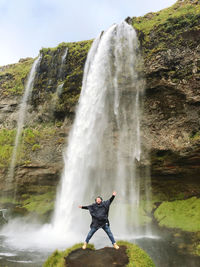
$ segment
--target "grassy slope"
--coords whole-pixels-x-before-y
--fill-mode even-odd
[[[187,231],[193,232],[200,231],[200,199],[196,198],[197,197],[193,197],[186,200],[180,200],[169,202],[163,202],[156,210],[154,214],[156,219],[158,220],[160,226],[165,226],[171,228],[178,228]]]
[[[28,59],[18,63],[9,65],[2,71],[0,71],[0,78],[1,82],[0,87],[2,91],[1,93],[3,96],[16,95],[21,95],[23,94],[25,81],[27,77],[33,63],[34,59],[30,58]]]
[[[155,12],[149,13],[142,17],[137,17],[133,19],[133,26],[137,29],[142,31],[146,34],[148,35],[153,30],[157,31],[155,30],[157,29],[159,25],[163,25],[170,26],[166,24],[174,19],[177,23],[175,24],[175,28],[184,27],[188,22],[190,25],[190,19],[194,16],[199,14],[200,12],[200,7],[199,2],[198,0],[194,1],[190,1],[185,0],[187,1],[181,2],[177,1],[175,4],[168,8],[166,8],[158,12]],[[181,20],[185,17],[185,23]],[[167,26],[166,30],[169,31],[169,29]],[[195,21],[192,22],[195,24]]]

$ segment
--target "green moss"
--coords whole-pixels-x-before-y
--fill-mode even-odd
[[[196,198],[197,197],[193,197],[186,200],[180,200],[169,202],[164,202],[158,207],[154,213],[154,215],[160,226],[165,226],[171,228],[178,228],[182,230],[191,232],[200,231],[200,199]]]
[[[48,212],[53,210],[55,197],[55,191],[51,191],[43,194],[33,195],[24,195],[21,197],[25,198],[24,200],[20,201],[21,206],[27,210],[27,211],[36,213],[40,215],[43,215]]]
[[[126,241],[119,241],[116,243],[120,246],[126,246],[127,248],[126,252],[128,256],[129,260],[129,262],[127,265],[127,267],[153,267],[155,266],[152,260],[146,252],[136,245],[128,242]]]
[[[186,1],[182,4],[177,2],[175,4],[170,7],[154,13],[149,13],[146,15],[142,17],[138,17],[133,19],[133,26],[137,29],[142,31],[146,34],[150,34],[150,31],[154,30],[161,24],[166,26],[165,31],[170,33],[171,25],[168,23],[176,21],[177,28],[185,26],[191,19],[194,24],[195,20],[195,15],[200,14],[200,5],[195,5],[189,2],[190,1]]]
[[[4,71],[0,72],[2,82],[1,86],[3,90],[2,91],[3,95],[7,96],[8,95],[21,95],[23,94],[25,81],[29,73],[34,60],[35,59],[29,59],[22,62],[20,62],[16,64],[9,65]]]
[[[195,250],[195,254],[199,256],[200,256],[200,243],[196,246]]]
[[[23,141],[28,144],[32,145],[36,142],[37,142],[40,136],[40,134],[39,130],[30,128],[26,128],[23,132]]]
[[[18,153],[19,154],[18,159],[18,163],[26,165],[30,164],[34,158],[34,152],[36,152],[40,149],[42,148],[43,144],[46,144],[46,142],[51,140],[55,137],[56,133],[56,129],[54,125],[53,124],[47,125],[40,124],[42,125],[38,125],[34,128],[26,128],[22,133],[22,137],[20,149]]]
[[[38,151],[42,146],[42,144],[53,139],[55,137],[56,133],[56,128],[54,124],[41,124],[39,125],[38,125],[33,128],[29,127],[24,129],[21,136],[17,153],[17,164],[22,163],[26,165],[28,165],[34,157],[33,153]],[[16,131],[15,129],[9,130],[11,129],[2,128],[4,129],[0,129],[0,167],[8,167],[10,163],[14,146]]]
[[[8,166],[10,158],[11,158],[12,153],[13,149],[13,145],[15,138],[16,130],[5,129],[4,127],[4,129],[0,129],[0,167],[3,167]]]
[[[36,151],[40,149],[42,147],[38,144],[34,144],[32,147],[32,151]]]
[[[82,247],[83,243],[79,243],[81,244],[77,244],[72,247],[67,249],[64,251],[60,251],[56,250],[47,260],[44,264],[43,267],[62,267],[66,266],[65,264],[64,257],[66,257],[73,251]],[[92,244],[88,244],[88,248],[93,249],[94,249],[94,246]]]
[[[187,46],[191,48],[196,47],[195,42],[188,39],[187,41],[182,37],[182,33],[192,30],[199,29],[200,13],[200,6],[199,1],[193,2],[187,1],[181,2],[179,1],[170,7],[154,13],[149,13],[142,17],[134,17],[132,21],[133,21],[133,27],[138,31],[138,35],[142,45],[145,56],[148,59],[161,51],[164,51],[182,46],[184,47]],[[184,77],[184,73],[182,76]]]
[[[200,132],[197,132],[195,133],[190,136],[190,140],[194,142],[199,141],[200,139]]]
[[[12,204],[17,204],[18,203],[14,198],[10,197],[5,197],[1,196],[0,199],[0,204],[2,205],[7,203]]]

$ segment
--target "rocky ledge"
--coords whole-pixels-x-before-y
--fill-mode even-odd
[[[82,250],[81,248],[83,244],[82,243],[74,245],[74,246],[62,252],[56,250],[46,261],[43,266],[46,267],[60,267],[64,266],[71,267],[93,267],[114,266],[119,267],[126,266],[149,267],[153,267],[155,266],[153,262],[146,252],[144,251],[136,245],[125,241],[120,241],[116,243],[118,243],[121,249],[117,250],[111,247],[107,247],[97,250],[94,249],[94,246],[89,244],[87,250]]]
[[[110,266],[123,267],[127,265],[129,261],[128,257],[126,253],[126,248],[125,246],[121,246],[119,250],[116,251],[116,250],[110,247],[106,247],[98,250],[87,249],[85,250],[81,249],[77,249],[71,252],[65,259],[66,266],[71,267],[77,267],[86,266],[91,267]]]

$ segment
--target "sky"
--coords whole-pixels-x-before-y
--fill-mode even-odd
[[[94,38],[103,30],[105,30],[114,23],[118,23],[127,17],[140,16],[144,15],[149,12],[154,12],[170,6],[176,2],[176,0],[0,0],[0,66],[12,63],[18,62],[20,58],[31,57],[36,57],[42,47],[54,47],[62,42],[66,42],[86,40]]]

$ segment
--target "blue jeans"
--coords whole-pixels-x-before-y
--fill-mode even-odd
[[[109,225],[107,223],[102,227],[101,227],[106,233],[111,241],[113,245],[115,242],[116,244],[116,242],[110,229]],[[85,242],[88,243],[89,243],[89,241],[94,234],[99,228],[92,227],[88,234],[86,239]]]

